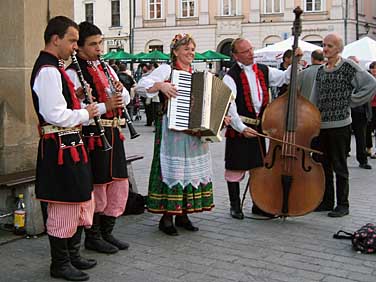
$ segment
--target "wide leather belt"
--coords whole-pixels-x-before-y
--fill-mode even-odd
[[[258,126],[260,123],[260,119],[255,119],[239,115],[239,116],[242,121],[243,122],[247,124]]]
[[[112,119],[101,119],[101,123],[103,127],[113,127],[124,126],[126,122],[124,118],[120,119],[116,118]],[[95,125],[95,123],[91,123],[90,125]]]
[[[46,125],[40,127],[40,131],[41,135],[56,133],[72,133],[81,131],[81,127],[70,127],[72,128],[65,127],[61,127],[53,125]]]

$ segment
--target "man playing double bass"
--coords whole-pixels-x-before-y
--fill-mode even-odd
[[[231,206],[230,213],[233,218],[242,219],[244,218],[240,205],[240,189],[239,182],[245,177],[245,172],[252,169],[263,165],[263,156],[265,153],[265,139],[260,137],[254,138],[256,132],[261,132],[261,119],[263,112],[269,101],[269,87],[274,86],[278,87],[284,84],[289,84],[290,74],[290,67],[284,71],[261,64],[254,64],[254,48],[249,40],[242,38],[237,38],[232,42],[231,47],[232,54],[236,62],[225,76],[223,81],[232,91],[236,97],[235,102],[231,103],[229,111],[231,118],[231,126],[227,127],[226,136],[225,161],[225,178],[227,182],[230,202]],[[256,214],[272,216],[260,210],[257,206],[253,205],[252,212]],[[302,56],[302,51],[298,48],[296,51],[296,55]]]

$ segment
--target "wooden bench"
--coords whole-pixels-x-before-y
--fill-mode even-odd
[[[136,193],[138,192],[137,186],[136,183],[133,171],[132,162],[135,161],[145,158],[141,155],[128,155],[126,158],[128,174],[129,186],[130,190]]]
[[[26,209],[26,232],[30,235],[36,235],[44,232],[44,228],[40,204],[35,198],[35,169],[24,171],[0,176],[0,209],[8,211],[8,214],[13,212],[16,198],[19,194],[23,193]],[[12,223],[14,217],[10,216],[2,219],[2,222],[7,223]]]
[[[5,175],[0,175],[0,188],[10,188],[15,186],[29,183],[33,183],[35,180],[36,175],[35,174],[35,169],[31,169],[33,170],[30,170],[19,172],[9,174]],[[135,179],[134,178],[132,166],[132,162],[135,161],[145,158],[141,155],[130,155],[126,157],[127,168],[128,167],[130,171],[129,171],[132,176],[133,180]],[[133,185],[131,186],[136,186],[134,182],[135,181],[132,181]]]
[[[27,218],[26,223],[26,230],[29,235],[36,235],[44,232],[43,217],[42,219],[40,202],[35,199],[35,181],[36,175],[35,169],[13,173],[5,175],[0,175],[0,213],[1,223],[11,224],[13,219],[12,214],[16,198],[20,193],[24,194],[24,198],[26,207]],[[129,178],[129,185],[131,190],[137,193],[137,187],[132,166],[132,162],[143,159],[143,155],[128,155],[126,160]],[[6,213],[7,217],[1,217]]]
[[[5,175],[0,175],[0,187],[11,187],[17,185],[31,182],[35,181],[35,169],[31,170],[20,172],[13,173]]]

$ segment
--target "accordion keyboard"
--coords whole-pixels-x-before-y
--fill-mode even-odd
[[[190,110],[190,106],[191,84],[192,77],[189,72],[179,71],[173,71],[171,81],[177,88],[177,97],[170,99],[168,112],[169,122],[169,128],[177,130],[184,130],[189,128]]]

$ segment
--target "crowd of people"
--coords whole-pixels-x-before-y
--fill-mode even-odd
[[[147,208],[150,212],[160,214],[159,229],[168,236],[177,236],[179,227],[195,233],[200,230],[187,214],[213,210],[214,205],[213,182],[209,145],[201,141],[200,134],[192,130],[176,131],[169,129],[166,108],[167,101],[178,95],[178,87],[170,82],[172,70],[180,70],[191,73],[196,46],[195,40],[188,34],[175,34],[170,45],[171,65],[141,65],[142,74],[137,83],[124,64],[114,65],[104,63],[101,59],[103,35],[99,27],[87,22],[77,24],[67,17],[59,16],[49,21],[44,34],[45,46],[36,60],[31,77],[32,98],[39,123],[40,138],[38,152],[35,190],[36,196],[45,206],[44,216],[51,252],[50,275],[54,277],[72,281],[84,281],[90,278],[84,270],[93,268],[98,262],[80,256],[81,236],[85,229],[84,247],[101,253],[112,254],[129,248],[129,244],[114,237],[113,231],[117,218],[124,212],[129,192],[126,152],[122,130],[125,124],[124,107],[133,113],[137,96],[143,99],[147,116],[146,126],[155,125],[154,151],[148,187]],[[352,117],[354,134],[361,136],[357,145],[357,158],[362,168],[371,168],[365,166],[367,157],[375,157],[376,153],[372,151],[372,135],[376,127],[376,101],[374,97],[376,86],[376,62],[370,63],[369,72],[362,69],[354,60],[342,58],[343,42],[341,37],[333,33],[326,36],[323,41],[323,51],[317,50],[312,53],[312,65],[298,74],[297,86],[303,96],[315,104],[321,115],[321,129],[314,145],[324,154],[318,157],[325,171],[325,191],[323,200],[316,211],[328,211],[329,217],[341,217],[349,214],[349,175],[347,160],[350,145]],[[279,69],[254,62],[254,47],[249,39],[237,38],[232,42],[231,49],[234,63],[230,69],[224,69],[220,76],[224,84],[231,89],[235,97],[223,121],[226,128],[225,165],[224,178],[227,182],[231,217],[240,220],[244,218],[241,206],[239,182],[243,180],[248,170],[252,178],[252,170],[264,165],[263,158],[266,151],[265,139],[259,136],[262,131],[261,121],[265,109],[270,102],[269,87],[278,87],[281,95],[288,92],[291,74],[291,56],[299,58],[303,55],[301,48],[287,52]],[[253,203],[252,213],[274,217]],[[63,62],[76,55],[76,61],[66,68]],[[360,107],[372,115],[358,115]],[[105,149],[102,133],[111,147]],[[99,118],[101,126],[92,121],[95,117]]]

